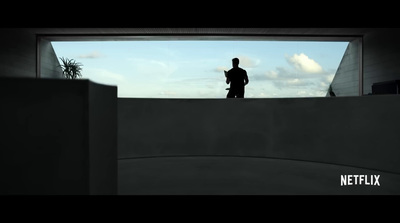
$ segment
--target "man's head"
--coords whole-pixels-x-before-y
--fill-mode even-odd
[[[239,59],[237,58],[233,58],[232,61],[232,66],[234,67],[238,67],[239,63]]]

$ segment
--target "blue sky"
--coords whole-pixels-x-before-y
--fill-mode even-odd
[[[51,42],[58,57],[67,57],[83,64],[82,71],[83,78],[99,83],[118,86],[118,97],[155,98],[225,98],[227,93],[225,88],[230,87],[226,84],[223,70],[228,70],[232,67],[231,62],[232,58],[237,57],[241,60],[239,66],[247,71],[250,82],[246,87],[245,98],[302,97],[324,97],[349,42],[325,42],[303,41],[298,42],[284,41],[204,41],[122,41],[72,42]]]

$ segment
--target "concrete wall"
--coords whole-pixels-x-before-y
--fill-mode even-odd
[[[368,193],[383,194],[400,193],[400,156],[398,131],[400,124],[400,120],[395,118],[400,111],[400,96],[367,96],[361,97],[312,98],[287,99],[199,100],[177,99],[118,99],[118,147],[119,169],[119,194],[174,194],[178,193],[199,194],[213,193],[218,194],[232,193],[291,194],[337,194]],[[340,174],[346,174],[350,172],[370,173],[377,170],[386,182],[378,190],[365,188],[348,190],[340,187]],[[246,187],[246,178],[252,186]],[[253,186],[260,189],[252,190]]]
[[[42,38],[40,41],[40,67],[41,65],[40,73],[40,77],[43,78],[65,78],[62,73],[62,70],[57,56],[52,46],[51,42],[47,40]]]
[[[368,33],[363,36],[363,94],[366,95],[372,93],[372,84],[385,81],[400,80],[400,63],[397,61],[400,56],[400,44],[398,44],[398,40],[400,37],[400,29],[378,29]],[[359,65],[358,61],[359,55],[359,45],[356,39],[355,41],[349,43],[344,55],[335,75],[335,77],[332,83],[332,88],[336,96],[358,96],[359,80]]]
[[[8,29],[1,29],[0,42],[0,77],[36,77],[36,38],[35,33],[28,29],[18,28]]]
[[[364,36],[364,49],[364,94],[372,93],[372,88],[373,83],[385,81],[398,80],[400,79],[400,65],[399,61],[400,55],[400,46],[399,42],[400,34],[400,29],[381,29],[378,31],[369,33]]]
[[[400,176],[396,174],[360,168],[346,166],[323,164],[316,162],[304,162],[296,160],[252,157],[206,156],[188,156],[184,157],[157,157],[142,159],[125,159],[119,161],[119,194],[126,195],[380,195],[388,195],[399,194]],[[340,178],[341,174],[349,174],[380,175],[380,186],[340,186]]]
[[[350,42],[347,48],[339,65],[334,78],[331,85],[332,89],[336,96],[358,96],[359,94],[359,40],[355,40]]]
[[[89,96],[88,117],[88,138],[89,148],[90,180],[90,194],[117,194],[117,156],[118,152],[117,147],[117,87],[98,84],[89,82],[88,91]]]
[[[29,77],[36,78],[37,41],[35,29],[13,28],[4,28],[0,30],[1,33],[0,38],[0,77]],[[43,39],[40,42],[40,50],[41,72],[40,76],[46,78],[62,78],[61,68],[58,67],[59,63],[53,48],[49,40]]]
[[[0,83],[0,98],[1,104],[0,117],[1,121],[0,160],[0,194],[117,194],[117,155],[116,102],[117,92],[116,87],[105,86],[92,83],[86,80],[68,80],[17,78],[1,78]]]

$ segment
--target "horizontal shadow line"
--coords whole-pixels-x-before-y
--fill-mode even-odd
[[[225,158],[240,158],[261,159],[271,159],[282,160],[298,162],[314,163],[326,165],[331,165],[347,167],[354,168],[363,169],[373,171],[378,171],[383,173],[387,173],[391,174],[400,175],[400,173],[392,171],[376,169],[374,168],[370,168],[353,165],[341,164],[327,162],[315,161],[298,159],[288,158],[271,157],[253,156],[245,156],[225,155],[169,155],[165,156],[150,156],[136,157],[132,157],[118,158],[118,162],[120,160],[125,160],[146,159],[153,159],[174,158],[200,158],[204,157],[205,158],[211,157],[218,158],[216,157]]]

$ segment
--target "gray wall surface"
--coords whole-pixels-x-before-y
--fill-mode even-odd
[[[344,174],[358,168],[363,172],[378,171],[390,175],[383,178],[396,180],[388,185],[399,185],[400,165],[400,156],[398,131],[400,120],[395,118],[400,111],[400,96],[366,96],[362,97],[261,99],[228,100],[224,99],[199,100],[177,99],[118,99],[118,147],[119,169],[119,193],[138,193],[128,181],[155,183],[147,180],[159,177],[167,177],[168,173],[183,180],[182,174],[190,175],[190,163],[182,164],[180,173],[172,173],[180,169],[164,164],[151,166],[151,164],[161,163],[182,158],[195,157],[222,157],[221,162],[227,159],[223,157],[266,158],[266,165],[273,165],[269,168],[279,168],[267,160],[273,159],[315,163],[320,165],[302,175],[291,177],[307,177],[307,173],[316,174],[327,177],[332,176],[324,172],[324,168],[331,174],[336,173],[337,186],[340,179],[340,173]],[[227,172],[205,165],[212,177],[218,178]],[[308,164],[291,163],[288,167],[296,169]],[[186,162],[198,162],[201,169],[201,162],[211,162],[203,159],[195,161],[191,158]],[[245,172],[252,159],[247,159],[243,164]],[[163,182],[176,185],[173,177]],[[380,187],[383,192],[393,192],[392,189]],[[289,190],[282,189],[281,194],[291,193]],[[306,184],[299,184],[305,188],[311,185]],[[320,181],[315,177],[313,183]],[[220,185],[215,187],[223,191]],[[166,176],[160,171],[165,170]],[[230,168],[228,163],[224,168]],[[395,193],[400,193],[398,188]],[[137,168],[133,170],[129,166]]]
[[[400,37],[400,33],[399,29],[377,29],[373,32],[369,32],[363,36],[362,51],[363,49],[363,94],[366,95],[372,93],[372,84],[379,82],[396,80],[400,80],[400,65],[399,61],[400,55],[400,44],[397,43]],[[349,43],[341,62],[338,68],[332,83],[332,88],[336,96],[355,96],[359,95],[359,45],[356,40]]]
[[[364,49],[364,94],[372,93],[372,88],[373,83],[385,81],[398,80],[400,79],[400,64],[399,60],[400,56],[400,44],[398,44],[400,36],[400,31],[397,29],[382,29],[377,32],[370,33],[364,36],[363,51]]]
[[[325,164],[316,162],[306,162],[295,160],[252,157],[206,156],[187,156],[185,157],[157,157],[142,159],[124,159],[119,161],[119,188],[118,193],[122,195],[387,195],[400,194],[400,175],[391,173],[347,166]],[[340,186],[340,178],[342,174],[380,175],[380,186],[359,185],[355,186]]]
[[[115,87],[97,85],[86,80],[68,80],[17,78],[0,78],[0,96],[1,106],[0,115],[1,123],[0,158],[0,194],[105,194],[117,194],[117,161],[116,96],[117,92]]]
[[[42,38],[40,41],[40,67],[41,65],[40,73],[40,77],[43,78],[64,78],[62,72],[58,58],[52,46],[51,42],[47,40]]]
[[[37,45],[37,37],[34,29],[14,28],[2,28],[0,30],[1,34],[0,39],[0,77],[29,77],[36,78],[36,63],[37,59],[40,59],[40,69],[41,71],[40,76],[46,78],[62,78],[61,68],[58,67],[59,63],[56,55],[50,41],[43,39],[40,42],[40,58],[38,58]]]
[[[0,29],[1,34],[0,39],[0,77],[36,77],[36,38],[35,33],[28,29],[15,29],[4,29]]]
[[[113,86],[108,86],[89,82],[88,91],[89,95],[88,99],[89,103],[88,126],[89,126],[88,133],[89,153],[90,175],[90,194],[117,194],[117,153],[118,155],[117,145],[117,88]]]
[[[333,80],[331,84],[332,89],[336,96],[358,96],[359,94],[359,40],[355,40],[350,42],[347,48],[339,65]]]

